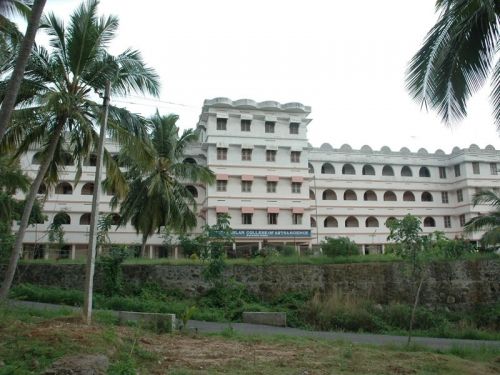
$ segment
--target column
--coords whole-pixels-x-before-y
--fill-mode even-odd
[[[382,244],[381,246],[381,250],[382,254],[385,254],[385,244]]]
[[[362,245],[362,255],[366,255],[366,246],[368,245]]]
[[[258,241],[258,250],[261,251],[262,249],[262,241]]]
[[[153,259],[153,245],[149,245],[149,259]]]
[[[76,246],[74,243],[71,247],[71,260],[75,260],[76,258]]]
[[[174,259],[178,259],[178,246],[175,246],[174,249]]]

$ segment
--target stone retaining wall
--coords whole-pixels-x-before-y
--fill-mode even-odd
[[[314,291],[352,293],[361,298],[369,298],[378,303],[385,303],[409,301],[408,271],[403,263],[393,262],[391,263],[370,263],[323,265],[283,265],[261,266],[241,265],[228,267],[226,274],[245,284],[250,291],[265,298],[275,296],[286,291]],[[446,305],[451,307],[470,306],[477,304],[488,304],[500,302],[500,260],[479,260],[471,261],[436,262],[428,265],[428,275],[423,286],[421,304],[438,305]],[[123,268],[125,281],[138,286],[147,282],[157,284],[168,289],[177,289],[192,294],[199,294],[208,288],[202,277],[203,266],[183,265],[125,265]],[[84,281],[84,265],[73,265],[24,264],[19,266],[15,282],[31,283],[41,285],[83,289]],[[95,283],[97,290],[101,284],[102,274],[97,266]]]

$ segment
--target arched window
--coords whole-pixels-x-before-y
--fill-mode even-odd
[[[426,167],[421,167],[419,171],[419,176],[422,177],[429,177],[431,176],[430,173],[429,169]]]
[[[412,172],[409,166],[403,166],[401,170],[401,176],[406,177],[412,177]]]
[[[54,216],[53,223],[55,224],[62,225],[66,225],[71,223],[71,221],[70,217],[67,213],[63,212],[59,212]]]
[[[62,182],[58,184],[55,189],[55,193],[58,194],[71,195],[73,191],[71,184],[70,184],[67,182]]]
[[[97,155],[93,153],[91,154],[90,154],[88,158],[84,161],[84,166],[91,166],[95,167],[97,164]]]
[[[389,165],[385,165],[383,168],[382,173],[383,176],[394,176],[394,172],[393,168]]]
[[[321,168],[321,173],[324,174],[333,174],[335,173],[335,169],[332,164],[328,163],[324,163]]]
[[[61,157],[60,164],[66,166],[72,166],[74,165],[74,161],[72,156],[70,153],[66,152],[64,152]]]
[[[89,182],[85,184],[84,185],[81,190],[81,195],[93,195],[94,191],[94,183]]]
[[[357,200],[357,196],[355,192],[352,190],[346,190],[344,194],[344,200]]]
[[[188,157],[189,158],[185,158],[183,161],[183,163],[193,164],[197,164],[196,160],[192,158]]]
[[[367,218],[365,224],[366,227],[379,227],[379,223],[377,219],[375,217],[371,216]]]
[[[391,221],[395,221],[396,219],[396,218],[392,216],[388,218],[387,219],[385,222],[386,227],[387,226],[389,222],[390,223]]]
[[[90,213],[84,213],[80,218],[79,224],[82,225],[90,225],[91,215]]]
[[[111,215],[112,219],[111,222],[112,220],[112,225],[119,225],[120,223],[121,218],[119,214],[115,213],[114,213],[112,214]]]
[[[336,200],[337,198],[336,193],[332,190],[328,189],[323,192],[322,197],[323,200]]]
[[[314,200],[315,200],[315,194],[313,190],[309,190],[309,199]]]
[[[415,197],[413,193],[410,191],[406,191],[405,193],[404,191],[403,197],[403,201],[415,201]]]
[[[362,169],[362,175],[375,175],[375,171],[373,167],[374,166],[368,165],[364,165]]]
[[[37,192],[37,194],[47,194],[47,188],[45,184],[45,183],[42,182]]]
[[[424,227],[436,227],[434,218],[430,217],[426,217],[423,222]]]
[[[431,202],[433,201],[433,197],[432,194],[426,191],[427,192],[423,192],[421,196],[421,201],[424,202]]]
[[[308,171],[310,174],[314,174],[314,168],[312,164],[310,163],[308,163]]]
[[[38,152],[33,155],[32,162],[33,165],[40,165],[42,160],[42,156],[40,152]]]
[[[316,221],[312,216],[310,219],[310,226],[314,228],[315,226],[316,228]]]
[[[324,227],[338,227],[338,223],[337,219],[331,216],[328,216],[324,221]]]
[[[391,191],[388,191],[384,193],[384,201],[396,201],[397,199],[395,193]]]
[[[194,198],[197,198],[198,196],[198,191],[195,186],[189,185],[187,185],[186,188],[191,194]]]
[[[369,190],[364,193],[364,201],[377,201],[377,197],[373,190]]]
[[[345,175],[355,175],[355,170],[352,164],[345,164],[342,168],[342,174]]]
[[[359,227],[359,223],[357,218],[353,216],[349,216],[345,221],[345,227]]]

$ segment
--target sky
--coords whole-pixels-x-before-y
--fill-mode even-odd
[[[489,144],[500,150],[500,138],[493,121],[488,84],[469,101],[468,118],[451,126],[444,125],[434,112],[426,112],[405,91],[404,75],[408,62],[421,45],[428,31],[437,19],[434,0],[380,0],[337,1],[255,0],[251,1],[225,0],[139,1],[101,0],[99,10],[103,15],[113,14],[119,16],[120,26],[116,40],[110,46],[111,52],[116,54],[129,47],[140,50],[146,62],[159,73],[162,86],[160,98],[144,98],[137,96],[110,99],[112,103],[149,116],[157,107],[161,114],[175,113],[180,116],[178,124],[183,128],[195,127],[205,98],[227,97],[233,100],[248,98],[257,101],[299,102],[312,107],[312,121],[308,127],[309,142],[316,148],[326,141],[336,148],[346,143],[357,149],[366,144],[376,150],[385,145],[396,151],[405,146],[414,152],[422,147],[431,152],[441,149],[449,153],[454,146],[464,148],[474,143],[483,148]],[[45,8],[67,21],[72,11],[80,4],[80,0],[48,0]],[[40,34],[37,41],[43,44],[47,40]]]

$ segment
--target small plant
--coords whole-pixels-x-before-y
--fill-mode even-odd
[[[180,316],[181,322],[182,322],[182,326],[180,328],[181,331],[185,331],[188,327],[188,323],[191,319],[197,310],[197,307],[194,305],[187,307],[186,308]]]

